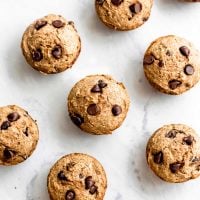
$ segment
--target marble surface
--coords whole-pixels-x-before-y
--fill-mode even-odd
[[[135,31],[125,32],[113,32],[100,23],[95,13],[93,0],[56,0],[52,1],[46,0],[7,0],[0,2],[0,80],[0,106],[11,104],[17,104],[27,109],[38,122],[40,130],[40,138],[38,146],[32,157],[22,164],[11,167],[0,167],[0,200],[49,200],[46,185],[46,178],[49,170],[53,163],[63,155],[73,152],[85,152],[95,157],[104,165],[108,179],[108,187],[105,200],[198,200],[200,195],[200,179],[181,184],[171,184],[163,182],[154,175],[146,165],[145,156],[145,149],[147,141],[152,132],[164,124],[173,123],[185,123],[193,127],[200,133],[199,115],[200,111],[200,84],[188,92],[180,96],[168,96],[155,91],[146,81],[143,73],[142,62],[144,52],[151,41],[160,36],[170,34],[175,34],[187,38],[194,43],[200,50],[200,3],[181,3],[175,0],[155,0],[150,20],[143,26]],[[122,127],[109,136],[94,136],[83,133],[70,122],[66,109],[66,97],[75,82],[88,74],[104,73],[109,74],[126,85],[132,102],[129,114]],[[49,13],[61,14],[69,20],[74,20],[82,39],[82,52],[78,60],[72,69],[58,75],[43,76],[29,67],[22,56],[20,48],[21,37],[27,25],[37,18]]]

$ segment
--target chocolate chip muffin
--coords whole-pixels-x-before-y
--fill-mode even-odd
[[[174,95],[178,95],[188,90],[194,86],[198,82],[200,78],[200,53],[194,46],[194,45],[189,42],[185,39],[172,35],[160,37],[151,44],[147,50],[144,57],[144,73],[150,84],[161,92],[168,94]]]
[[[66,21],[62,16],[50,14],[49,15],[37,20],[30,25],[26,30],[23,36],[21,45],[24,57],[25,57],[27,62],[35,69],[45,74],[53,74],[61,72],[71,67],[74,63],[79,55],[81,48],[81,43],[80,38],[78,34],[72,21]]]
[[[95,3],[96,11],[99,17],[104,24],[113,29],[123,31],[135,29],[144,24],[148,19],[150,15],[153,2],[153,0],[95,0]]]
[[[49,195],[51,200],[103,200],[106,191],[107,185],[107,181],[105,172],[101,164],[94,158],[88,155],[79,153],[73,153],[75,154],[70,154],[63,157],[59,160],[56,163],[51,169],[49,174],[47,183]]]
[[[176,183],[188,181],[188,180],[197,178],[200,174],[200,139],[193,129],[185,125],[181,124],[173,124],[169,125],[166,125],[156,131],[149,140],[147,147],[146,154],[147,158],[147,162],[150,167],[154,172],[154,173],[162,179],[168,182]]]
[[[25,110],[15,105],[8,105],[10,106],[0,107],[0,165],[14,165],[22,162],[26,160],[33,152],[36,147],[39,137],[39,133],[38,128],[36,123]]]
[[[130,100],[127,92],[123,84],[115,81],[114,79],[109,76],[105,75],[92,75],[86,77],[75,84],[70,93],[68,97],[68,109],[70,117],[73,123],[84,131],[94,134],[98,135],[105,134],[111,134],[113,130],[117,129],[121,125],[125,118],[127,114],[129,108]]]

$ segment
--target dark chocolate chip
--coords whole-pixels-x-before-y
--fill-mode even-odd
[[[96,2],[100,5],[102,5],[103,4],[105,0],[96,0]]]
[[[7,130],[11,125],[12,124],[8,121],[4,121],[1,126],[1,130]]]
[[[23,133],[28,137],[29,135],[29,128],[27,126],[25,130]]]
[[[188,64],[189,65],[186,65],[184,69],[184,73],[187,75],[193,75],[194,73],[194,67],[192,65]]]
[[[194,140],[194,139],[191,135],[187,137],[185,137],[183,138],[183,142],[187,144],[188,145],[192,145],[192,144]]]
[[[91,188],[95,183],[92,179],[92,176],[88,176],[85,180],[85,189],[87,190]]]
[[[124,1],[122,0],[111,0],[112,4],[116,6],[118,6]]]
[[[92,93],[97,93],[102,92],[102,90],[99,85],[100,84],[96,84],[96,86],[95,84],[91,90]]]
[[[98,83],[99,87],[102,89],[106,87],[107,87],[107,82],[106,84],[103,80],[99,80]]]
[[[146,55],[144,58],[143,64],[144,63],[145,65],[149,65],[153,64],[155,59],[154,56],[150,55]]]
[[[76,195],[75,196],[75,192],[73,190],[69,190],[66,192],[65,199],[68,200],[74,200]]]
[[[67,181],[68,180],[63,171],[60,171],[57,176],[59,180]]]
[[[121,114],[122,113],[122,109],[121,106],[117,105],[114,105],[112,108],[112,112],[114,116],[117,116]]]
[[[47,25],[47,21],[41,20],[39,21],[37,21],[35,25],[35,29],[38,30]]]
[[[60,45],[55,46],[52,50],[52,54],[54,58],[59,59],[62,57],[62,49]]]
[[[141,12],[142,10],[142,4],[138,2],[133,4],[129,7],[129,8],[132,13],[137,14]]]
[[[180,47],[179,49],[182,55],[188,57],[190,54],[190,49],[188,47],[184,46]]]
[[[10,149],[5,148],[3,152],[3,155],[5,159],[11,159],[14,155],[14,151],[8,150]]]
[[[32,58],[33,60],[38,62],[42,60],[43,59],[43,55],[41,49],[36,49],[32,54]]]
[[[94,194],[97,192],[98,187],[94,185],[92,186],[91,187],[89,191],[89,193],[93,195]]]
[[[160,66],[158,67],[163,67],[164,65],[164,63],[161,59],[158,64]]]
[[[170,80],[168,84],[170,88],[170,89],[174,90],[179,87],[182,83],[181,81],[177,80]]]
[[[73,114],[75,115],[70,114],[70,117],[73,123],[78,126],[81,126],[82,123],[84,123],[84,118],[82,117],[78,114]]]
[[[178,132],[177,130],[173,129],[164,135],[166,136],[164,137],[171,138],[175,138]]]
[[[162,151],[159,152],[153,155],[154,157],[154,162],[157,164],[161,164],[163,161],[163,155]]]
[[[170,169],[172,173],[176,173],[183,167],[184,163],[178,162],[170,164]]]
[[[90,115],[95,116],[99,114],[100,114],[101,110],[99,106],[96,104],[90,104],[87,109],[87,113]]]
[[[65,26],[65,22],[64,24],[61,20],[56,20],[52,22],[52,25],[56,28],[61,28]]]
[[[20,115],[16,112],[12,112],[14,113],[10,113],[7,117],[10,122],[12,122],[17,121],[20,117]]]

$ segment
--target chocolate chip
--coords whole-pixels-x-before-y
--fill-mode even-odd
[[[39,21],[37,21],[35,25],[35,29],[38,30],[47,25],[47,21],[41,20]]]
[[[75,195],[76,196],[74,191],[73,190],[69,190],[66,192],[65,199],[67,200],[71,200],[75,199]]]
[[[99,86],[97,83],[96,86],[95,84],[91,90],[92,93],[97,93],[102,92],[102,90]]]
[[[146,55],[144,58],[144,59],[143,63],[147,65],[149,65],[153,64],[155,59],[154,56],[150,55]]]
[[[32,58],[33,60],[38,62],[42,60],[43,59],[43,55],[41,49],[36,49],[32,54]]]
[[[170,169],[172,173],[177,173],[180,169],[181,168],[183,167],[184,163],[178,162],[170,164]]]
[[[90,104],[87,109],[87,113],[90,115],[94,115],[93,116],[100,114],[101,110],[99,106],[96,104]]]
[[[73,114],[75,115],[70,114],[70,117],[73,123],[78,126],[81,126],[82,123],[84,123],[84,118],[82,117],[78,114]]]
[[[29,132],[28,128],[29,129],[30,128],[26,127],[25,131],[23,132],[28,138]]]
[[[100,5],[102,5],[103,4],[105,0],[96,0],[96,2]]]
[[[169,84],[170,89],[174,90],[182,84],[182,82],[177,80],[170,80],[168,84]]]
[[[59,180],[67,181],[68,180],[63,171],[60,171],[57,176]]]
[[[14,113],[10,113],[7,117],[10,122],[12,122],[17,121],[20,117],[20,115],[16,112],[12,112]]]
[[[188,57],[190,54],[190,49],[188,47],[184,46],[180,47],[179,49],[182,55]]]
[[[161,164],[163,161],[163,155],[162,151],[159,152],[153,155],[154,157],[154,162],[157,164]]]
[[[122,109],[121,106],[117,105],[114,105],[112,108],[112,112],[114,116],[117,116],[121,114],[122,113]]]
[[[138,2],[139,3],[136,3],[132,4],[129,8],[132,13],[136,14],[142,11],[142,4]]]
[[[52,22],[52,25],[56,28],[60,28],[64,27],[65,23],[64,23],[60,20],[56,20]]]
[[[58,45],[54,47],[52,51],[52,54],[54,58],[58,59],[62,57],[62,49],[60,45]]]
[[[185,137],[183,138],[183,142],[187,144],[188,145],[192,145],[194,138],[190,135],[191,136]]]
[[[107,82],[106,84],[103,80],[99,80],[98,83],[99,87],[102,89],[106,87],[107,87]]]
[[[11,125],[12,124],[8,121],[4,121],[1,126],[1,130],[7,130]]]
[[[92,176],[88,176],[85,180],[85,189],[87,190],[91,188],[95,183],[92,179]]]
[[[111,0],[112,4],[116,6],[118,6],[124,1],[122,0]]]
[[[94,194],[97,192],[98,187],[94,185],[90,188],[89,193],[93,195]]]
[[[5,159],[11,159],[14,155],[14,151],[8,150],[10,149],[5,148],[3,152],[3,155]]]
[[[194,73],[194,67],[192,65],[188,64],[189,65],[186,65],[184,69],[184,73],[187,75],[193,75]]]
[[[79,178],[81,179],[85,177],[84,176],[83,174],[79,174]]]
[[[165,137],[170,138],[175,138],[178,132],[177,130],[173,129],[170,131],[166,134],[165,133]]]
[[[158,64],[160,66],[158,67],[163,67],[164,65],[164,63],[161,59]]]

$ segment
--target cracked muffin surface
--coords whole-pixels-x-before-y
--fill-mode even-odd
[[[68,97],[68,109],[70,117],[73,123],[86,132],[99,135],[104,134],[111,134],[113,130],[117,129],[121,125],[125,118],[127,114],[129,108],[130,100],[126,89],[124,85],[116,81],[111,77],[107,75],[92,75],[86,77],[75,84],[70,93]]]
[[[53,74],[61,72],[69,68],[73,65],[80,53],[81,49],[81,41],[73,22],[71,21],[67,21],[66,19],[59,15],[50,14],[42,18],[37,20],[30,25],[26,30],[23,36],[21,45],[23,54],[27,62],[35,69],[45,74]]]
[[[0,165],[14,165],[20,163],[24,161],[32,154],[36,147],[39,137],[39,133],[38,128],[36,123],[31,117],[28,113],[28,112],[21,108],[15,105],[8,105],[10,106],[0,107]]]
[[[193,129],[185,125],[181,124],[169,124],[171,125],[166,125],[157,130],[151,137],[148,142],[146,152],[147,162],[150,167],[157,176],[166,181],[176,183],[188,181],[188,180],[197,178],[200,174],[200,138]]]

